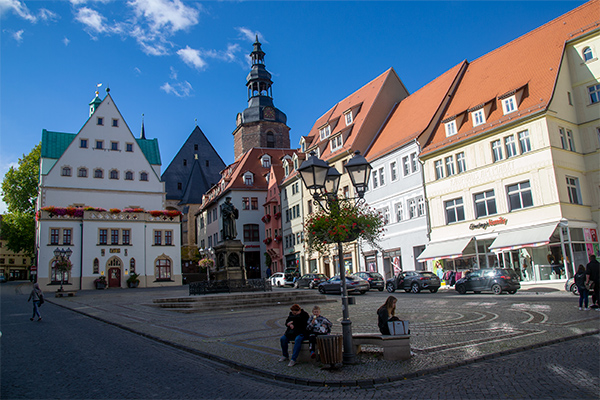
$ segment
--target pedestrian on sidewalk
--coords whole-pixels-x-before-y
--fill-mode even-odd
[[[39,308],[44,301],[43,294],[42,290],[40,288],[38,283],[34,283],[33,288],[28,299],[28,302],[33,300],[33,314],[29,321],[33,321],[36,316],[38,317],[37,322],[42,320],[41,314],[40,316]]]
[[[282,356],[279,360],[280,362],[287,361],[289,358],[288,345],[290,341],[294,341],[293,351],[291,360],[289,362],[288,367],[294,366],[299,355],[304,338],[306,335],[306,329],[309,317],[309,315],[297,304],[293,304],[290,309],[290,313],[285,323],[287,329],[283,336],[280,338],[280,342],[282,350]]]
[[[395,315],[395,312],[397,300],[394,296],[389,296],[384,304],[377,310],[378,320],[378,326],[380,331],[382,335],[390,335],[390,332],[388,324],[389,321],[399,320]]]
[[[579,295],[579,310],[582,310],[583,305],[585,305],[585,310],[588,311],[590,310],[588,306],[588,299],[589,293],[585,285],[586,281],[586,270],[584,266],[580,264],[578,268],[577,272],[574,278],[575,283],[577,287]]]
[[[586,286],[592,293],[592,308],[595,308],[596,310],[600,310],[599,306],[600,284],[600,263],[596,260],[596,256],[592,253],[589,257],[590,262],[586,265],[586,276],[587,274]],[[590,281],[592,286],[590,289]]]
[[[316,358],[315,346],[316,348],[316,340],[317,336],[322,335],[326,335],[330,334],[331,330],[332,324],[328,319],[320,314],[321,311],[319,306],[315,305],[313,308],[312,313],[313,314],[308,323],[307,328],[307,332],[309,340],[309,346],[311,358]]]

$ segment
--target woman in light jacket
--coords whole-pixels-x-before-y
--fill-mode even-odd
[[[43,319],[42,318],[39,312],[39,307],[41,303],[43,300],[43,294],[40,288],[38,283],[34,283],[33,288],[30,294],[28,301],[33,300],[33,314],[31,318],[30,317],[30,321],[33,321],[36,315],[38,317],[37,321],[41,321]]]

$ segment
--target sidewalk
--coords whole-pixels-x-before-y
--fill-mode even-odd
[[[278,380],[308,385],[351,386],[365,386],[399,380],[537,347],[599,332],[600,312],[571,313],[577,297],[564,291],[564,281],[541,285],[523,285],[522,291],[515,295],[485,296],[458,296],[446,291],[435,294],[416,295],[396,292],[395,296],[399,299],[399,316],[411,322],[411,346],[415,355],[409,361],[383,361],[376,349],[357,355],[357,365],[345,365],[337,370],[330,371],[321,369],[319,362],[299,363],[291,368],[277,361],[280,355],[279,338],[285,329],[283,325],[289,311],[289,305],[218,312],[185,314],[158,308],[151,303],[153,298],[188,297],[188,287],[138,289],[114,289],[98,291],[79,291],[75,297],[56,298],[50,293],[46,293],[47,301],[171,346],[220,362],[233,368]],[[377,332],[374,310],[382,304],[389,293],[372,291],[366,295],[356,296],[357,304],[349,307],[353,333]],[[322,313],[334,322],[333,334],[341,334],[341,301],[321,304]],[[310,313],[313,304],[299,304]],[[549,310],[541,302],[553,302]]]

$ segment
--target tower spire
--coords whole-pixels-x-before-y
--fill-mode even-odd
[[[142,114],[142,121],[141,134],[140,138],[142,139],[146,139],[145,135],[144,120],[144,114]]]

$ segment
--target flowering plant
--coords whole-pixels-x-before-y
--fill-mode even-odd
[[[276,219],[280,219],[281,217],[281,212],[278,212],[274,214],[274,218]]]
[[[329,244],[350,242],[359,239],[367,241],[372,247],[380,248],[378,242],[382,239],[384,223],[382,216],[379,212],[362,203],[356,204],[352,201],[335,199],[329,200],[329,211],[323,210],[317,211],[312,214],[305,224],[305,234],[307,238],[309,252],[326,253]]]
[[[271,215],[267,214],[265,215],[260,219],[265,223],[268,223],[271,219]]]
[[[109,209],[109,212],[113,214],[118,214],[122,211],[121,210],[116,208],[113,208]]]
[[[263,242],[268,245],[269,244],[271,243],[272,239],[271,237],[268,237],[264,239]]]
[[[200,268],[204,269],[208,268],[209,269],[213,267],[214,263],[212,259],[208,258],[204,258],[199,261],[198,264]]]

